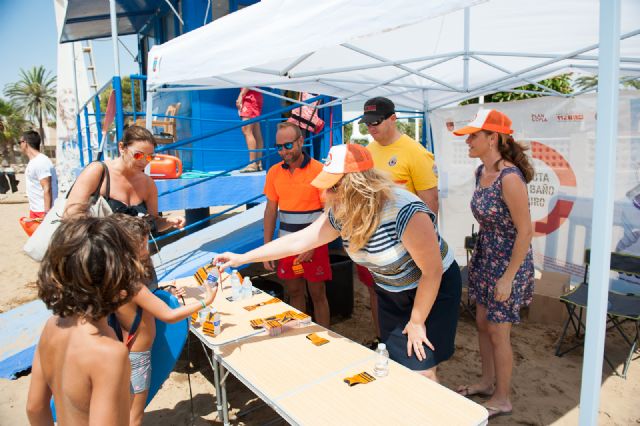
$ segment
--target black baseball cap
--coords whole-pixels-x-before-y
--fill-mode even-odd
[[[364,113],[362,118],[358,123],[370,123],[386,119],[395,113],[395,105],[390,99],[383,97],[375,97],[366,101],[364,105]]]

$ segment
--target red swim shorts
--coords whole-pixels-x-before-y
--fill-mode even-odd
[[[239,113],[240,117],[247,118],[253,118],[257,117],[261,115],[263,103],[263,97],[261,93],[251,90],[249,90],[245,95],[242,100],[242,106]]]
[[[323,245],[315,249],[311,260],[307,262],[295,263],[297,256],[291,256],[279,260],[277,267],[277,274],[280,279],[292,279],[304,277],[308,282],[318,282],[332,280],[332,274],[327,245]]]
[[[45,219],[43,218],[47,215],[46,214],[45,212],[35,212],[30,210],[29,213],[29,218],[34,219]]]
[[[362,266],[358,265],[356,265],[357,274],[359,279],[365,286],[369,287],[373,287],[374,285],[374,280],[372,275],[368,269]]]

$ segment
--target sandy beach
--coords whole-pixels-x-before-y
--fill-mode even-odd
[[[514,424],[539,425],[555,424],[572,425],[578,423],[578,409],[583,356],[579,350],[559,358],[554,356],[555,343],[560,333],[560,326],[548,326],[526,322],[514,327],[512,338],[514,350],[513,415],[496,419],[492,424],[510,425]],[[185,349],[175,370],[147,409],[144,424],[157,426],[194,424],[199,425],[222,424],[216,413],[212,371],[204,356],[199,342],[191,335],[189,349]],[[0,201],[1,222],[0,226],[2,261],[0,272],[0,289],[4,295],[0,302],[0,312],[5,312],[37,297],[35,286],[38,264],[22,253],[21,249],[27,237],[18,224],[18,218],[28,212],[25,194],[15,193]],[[640,359],[634,359],[626,380],[616,376],[605,366],[603,372],[599,422],[603,425],[627,425],[640,424]],[[440,367],[439,374],[443,385],[451,388],[476,381],[481,370],[474,323],[466,314],[461,314],[454,357]],[[227,387],[232,423],[250,425],[264,423],[279,416],[269,408],[261,405],[260,400],[230,374]],[[28,423],[24,411],[30,376],[26,375],[15,380],[0,379],[0,425],[22,425]],[[358,342],[368,342],[373,338],[367,290],[356,281],[354,313],[350,319],[333,318],[331,329]],[[627,352],[620,337],[609,332],[606,342],[608,353],[619,365]],[[237,417],[238,410],[258,407],[246,416]],[[193,398],[193,406],[189,400],[189,372]]]

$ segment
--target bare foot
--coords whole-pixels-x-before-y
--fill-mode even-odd
[[[487,397],[492,396],[494,389],[494,385],[488,385],[481,383],[470,385],[465,385],[459,386],[456,392],[461,395],[466,397],[470,397],[475,395]]]
[[[483,403],[484,407],[488,410],[489,414],[489,419],[500,416],[507,415],[512,415],[512,406],[510,400],[498,400],[493,398]]]

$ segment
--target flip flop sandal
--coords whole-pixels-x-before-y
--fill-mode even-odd
[[[497,417],[503,416],[507,416],[512,415],[512,410],[507,410],[507,411],[499,409],[499,408],[488,406],[484,406],[488,411],[489,412],[488,419],[493,419]]]

